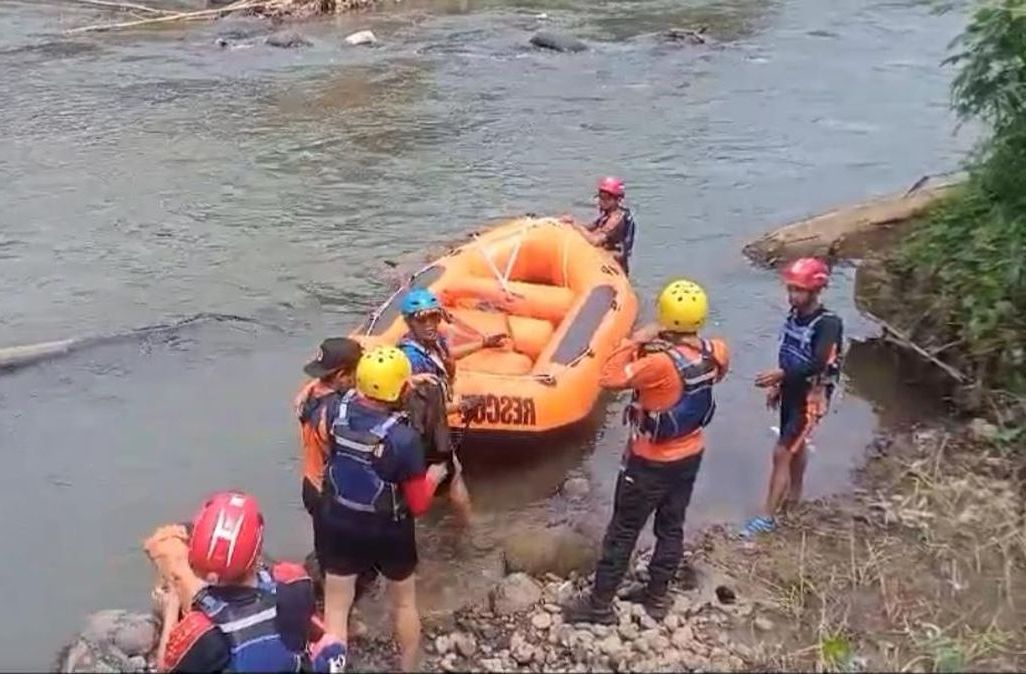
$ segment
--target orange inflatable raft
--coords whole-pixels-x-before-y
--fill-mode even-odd
[[[441,326],[453,346],[496,333],[512,335],[502,347],[483,349],[458,361],[454,389],[458,396],[483,396],[485,404],[473,414],[466,429],[472,436],[505,437],[554,431],[574,426],[588,416],[598,400],[600,368],[615,346],[631,332],[638,312],[637,298],[626,276],[608,252],[593,247],[572,227],[551,218],[518,218],[487,230],[416,273],[351,335],[366,346],[397,343],[408,331],[398,309],[402,298],[412,286],[432,289],[452,318]],[[465,424],[456,414],[450,421],[454,428]]]

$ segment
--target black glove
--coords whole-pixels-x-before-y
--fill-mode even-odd
[[[486,401],[484,396],[466,396],[459,402],[459,410],[462,416],[466,419],[467,417],[478,409],[484,406]]]

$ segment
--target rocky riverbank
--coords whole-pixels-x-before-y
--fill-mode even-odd
[[[672,610],[662,622],[651,619],[640,606],[617,600],[617,626],[566,625],[558,605],[587,586],[587,577],[512,573],[493,589],[488,605],[472,606],[426,628],[426,671],[729,671],[767,668],[827,671],[952,671],[967,668],[1021,672],[1026,665],[1026,609],[1016,597],[1026,596],[1026,529],[1023,522],[1023,478],[994,442],[996,429],[980,419],[967,426],[925,428],[875,440],[851,494],[807,504],[789,514],[777,534],[752,542],[739,541],[724,529],[709,530],[693,543],[678,578]],[[376,670],[390,665],[384,640],[354,643],[356,669]],[[647,553],[638,554],[620,595],[645,578]]]

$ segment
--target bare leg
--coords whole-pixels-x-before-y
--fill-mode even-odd
[[[774,448],[772,473],[770,479],[764,515],[770,518],[774,517],[781,507],[789,487],[790,477],[790,468],[792,461],[792,454],[787,447],[779,444]]]
[[[324,600],[325,630],[337,637],[344,644],[348,644],[348,626],[350,611],[354,602],[357,576],[339,576],[331,574],[325,574],[325,596]]]
[[[415,574],[406,579],[398,582],[389,581],[393,604],[395,627],[395,633],[400,652],[400,670],[404,672],[414,672],[419,658],[419,654],[421,631],[421,622],[416,603]]]
[[[789,489],[786,503],[786,507],[790,508],[798,505],[802,497],[804,476],[807,463],[807,443],[803,441],[796,452],[794,453],[790,462],[789,475]]]
[[[461,474],[456,474],[452,480],[449,491],[449,499],[461,523],[466,526],[471,523],[472,507],[469,492]]]

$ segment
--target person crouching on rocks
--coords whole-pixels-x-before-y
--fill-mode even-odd
[[[193,522],[191,536],[182,525],[161,526],[143,545],[172,594],[164,595],[165,621],[172,623],[157,649],[160,654],[159,670],[170,672],[297,672],[309,666],[307,648],[314,631],[315,602],[312,582],[300,565],[282,562],[266,568],[261,562],[264,521],[256,498],[240,491],[216,493],[205,502]],[[314,672],[341,672],[345,661],[344,645],[337,639],[325,634],[312,650]],[[187,607],[180,621],[176,619],[178,606]]]
[[[640,329],[613,352],[603,368],[600,381],[607,390],[633,390],[632,400],[624,414],[630,426],[630,438],[615,488],[613,514],[605,535],[591,593],[567,603],[562,614],[567,622],[616,623],[612,602],[626,571],[639,534],[653,512],[656,544],[649,566],[649,582],[626,598],[642,605],[653,619],[663,619],[669,609],[668,588],[680,565],[683,552],[683,523],[705,446],[704,429],[712,419],[715,408],[712,387],[725,376],[729,366],[728,346],[719,339],[704,339],[697,334],[707,319],[708,303],[704,290],[692,281],[680,280],[670,283],[658,297],[658,324]]]
[[[412,671],[418,660],[421,629],[416,600],[414,573],[418,562],[414,518],[427,512],[437,486],[449,472],[444,462],[425,467],[423,444],[401,410],[401,398],[411,376],[411,365],[405,354],[395,347],[377,347],[363,354],[356,369],[356,388],[342,397],[331,415],[333,444],[326,471],[321,516],[322,547],[317,551],[319,564],[325,575],[325,629],[347,643],[349,611],[354,601],[358,575],[375,569],[389,581],[402,671]]]

